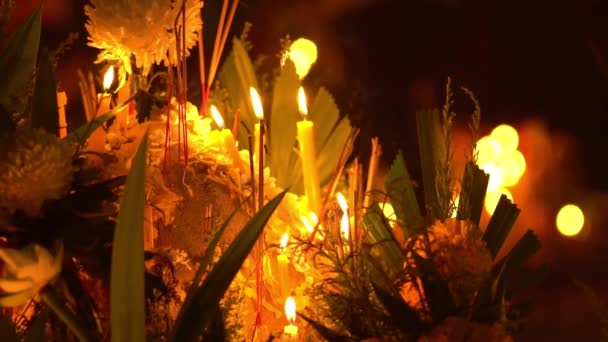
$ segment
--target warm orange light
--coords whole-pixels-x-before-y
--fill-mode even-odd
[[[558,213],[556,217],[556,223],[558,230],[562,235],[570,237],[574,236],[580,233],[584,225],[584,215],[582,210],[577,206],[573,204],[569,204],[562,207]]]
[[[524,174],[526,167],[526,163],[525,159],[523,155],[520,151],[513,151],[513,152],[502,156],[498,162],[497,161],[497,166],[502,169],[503,173],[503,185],[508,187],[516,185]]]
[[[305,118],[308,114],[308,110],[307,106],[306,95],[304,90],[301,86],[298,91],[298,99],[297,97],[298,103],[299,113]]]
[[[280,245],[281,250],[283,250],[287,247],[289,239],[289,237],[288,233],[284,233],[281,238]]]
[[[503,184],[504,178],[504,174],[503,170],[492,162],[487,163],[483,164],[479,167],[490,176],[487,189],[489,192],[498,190]]]
[[[312,65],[316,62],[317,58],[317,48],[314,42],[310,40],[304,38],[300,38],[295,41],[291,45],[288,53],[288,57],[294,64],[297,73],[300,79],[303,79],[308,73]]]
[[[394,208],[391,203],[387,202],[385,202],[382,208],[384,216],[388,219],[390,220],[394,220],[395,219],[395,215]]]
[[[491,133],[491,137],[495,139],[498,144],[503,152],[511,152],[517,150],[518,145],[519,141],[519,136],[516,129],[509,125],[503,124],[496,127]]]
[[[491,215],[493,214],[500,199],[503,194],[506,195],[509,200],[513,201],[513,197],[511,193],[507,188],[501,188],[493,192],[488,191],[484,201],[484,207],[487,213]]]
[[[104,76],[103,83],[103,91],[107,93],[111,87],[114,80],[115,75],[114,68],[113,66],[110,66],[106,72]]]
[[[457,216],[459,201],[459,196],[458,194],[454,200],[453,209],[452,215],[451,213],[451,218],[456,218]]]
[[[292,324],[295,322],[296,316],[296,303],[294,298],[290,296],[286,299],[285,304],[285,315],[288,322]]]
[[[500,146],[494,138],[489,136],[485,136],[478,140],[476,144],[477,158],[477,164],[481,165],[494,162],[499,158],[501,151]]]
[[[315,225],[319,222],[318,216],[313,212],[311,211],[308,216],[311,222]]]
[[[256,89],[250,86],[249,90],[255,116],[260,120],[264,119],[264,115],[262,103],[261,99]]]
[[[211,105],[210,108],[210,112],[212,117],[220,130],[224,129],[225,126],[223,118],[221,114],[215,105]]]

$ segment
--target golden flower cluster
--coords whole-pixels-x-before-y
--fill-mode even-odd
[[[441,275],[447,280],[451,292],[457,304],[469,305],[476,291],[480,288],[487,279],[493,266],[492,257],[483,240],[481,230],[471,222],[453,219],[448,219],[444,223],[437,221],[429,230],[433,260]]]
[[[74,169],[72,163],[73,150],[69,144],[63,141],[41,129],[23,129],[4,137],[0,142],[0,206],[11,212],[21,210],[32,216],[38,215],[43,204],[47,200],[60,198],[66,194],[69,189],[73,176]]]
[[[115,61],[121,61],[128,74],[132,73],[131,56],[135,58],[136,66],[142,69],[144,75],[148,74],[152,64],[176,65],[177,59],[176,37],[174,25],[180,10],[181,1],[167,0],[91,0],[91,5],[84,6],[88,20],[85,25],[89,35],[89,45],[101,50],[96,63],[108,60]],[[187,51],[195,45],[202,27],[201,10],[204,2],[197,0],[186,0],[185,7],[186,30],[185,34]]]

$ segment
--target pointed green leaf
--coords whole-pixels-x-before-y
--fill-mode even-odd
[[[407,334],[415,333],[416,334],[420,332],[424,329],[424,325],[417,312],[406,303],[401,297],[392,295],[388,292],[372,281],[374,291],[389,314],[391,321],[403,332]]]
[[[193,341],[209,323],[215,313],[213,309],[223,297],[230,284],[258,239],[270,217],[288,191],[285,190],[267,203],[245,226],[221,257],[215,266],[209,273],[204,282],[193,296],[190,305],[183,309],[183,320],[176,322],[172,341]]]
[[[17,90],[26,85],[31,78],[35,69],[39,46],[41,27],[42,4],[23,23],[16,28],[9,40],[5,48],[0,55],[0,75],[2,75],[2,80],[0,83],[0,103],[5,103],[8,97],[14,95]]]
[[[483,208],[486,191],[489,180],[489,175],[482,170],[472,161],[468,161],[465,167],[462,184],[462,189],[460,193],[457,215],[457,218],[461,220],[470,220],[476,224],[479,224]]]
[[[193,279],[185,300],[180,310],[178,317],[176,321],[180,323],[185,313],[185,308],[189,307],[193,297],[197,292],[200,286],[198,285],[203,276],[210,266],[215,254],[215,250],[224,232],[233,218],[240,208],[236,208],[233,212],[222,224],[209,243],[196,274]]]
[[[46,325],[49,315],[49,311],[48,307],[44,307],[38,314],[29,328],[24,342],[34,342],[45,341],[46,339],[45,333]]]
[[[0,314],[0,335],[2,342],[20,342],[21,340],[17,334],[12,322],[8,317],[3,314]]]
[[[500,250],[506,238],[510,232],[521,210],[515,205],[503,194],[500,198],[496,208],[488,224],[485,232],[483,238],[493,258],[495,258]]]
[[[427,208],[427,214],[435,219],[445,219],[445,213],[441,212],[437,190],[437,171],[440,166],[440,162],[445,154],[443,140],[441,137],[441,131],[440,114],[438,110],[417,112],[416,116],[418,137],[424,192]]]
[[[423,219],[421,215],[419,207],[414,190],[414,184],[410,177],[401,151],[399,151],[388,173],[385,183],[385,189],[387,189],[387,193],[399,224],[402,228],[405,237],[411,236],[412,230],[422,224]]]
[[[365,230],[367,242],[373,245],[370,253],[375,256],[380,255],[376,259],[382,263],[384,267],[384,272],[394,281],[403,269],[403,254],[399,246],[390,226],[377,202],[374,202],[363,217],[363,226]]]
[[[43,128],[48,132],[57,136],[59,135],[59,128],[58,107],[55,82],[51,62],[47,53],[43,53],[41,57],[36,78],[33,97],[31,123],[32,128]]]
[[[310,318],[304,315],[305,314],[297,313],[303,319],[317,331],[322,337],[328,341],[339,342],[345,342],[351,340],[346,336],[340,335],[339,333],[335,332]]]
[[[340,112],[333,97],[326,88],[322,87],[317,91],[309,110],[309,119],[315,123],[315,142],[317,147],[322,148],[324,147],[333,129],[340,118]]]
[[[300,118],[297,100],[298,90],[300,86],[300,81],[296,72],[294,64],[289,59],[281,70],[281,74],[274,83],[271,112],[272,116],[268,124],[269,152],[269,163],[270,169],[277,181],[277,185],[281,188],[290,187],[294,180],[291,176],[292,167],[289,167],[296,157],[294,150],[296,142],[296,125]]]
[[[147,133],[146,133],[135,155],[131,169],[127,177],[125,191],[120,206],[114,237],[113,247],[110,291],[111,337],[113,342],[145,342],[145,311],[144,288],[144,257],[143,234],[144,203],[145,195],[144,191],[147,143]]]

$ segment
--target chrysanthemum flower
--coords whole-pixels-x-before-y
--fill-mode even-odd
[[[96,62],[101,62],[106,60],[121,61],[128,73],[132,74],[131,56],[134,56],[137,68],[142,68],[144,76],[148,74],[152,64],[170,64],[175,65],[177,61],[176,38],[174,30],[174,24],[180,10],[181,1],[167,0],[91,0],[91,5],[84,6],[88,20],[85,25],[89,34],[89,45],[101,50]],[[196,44],[202,25],[200,12],[204,2],[197,0],[186,0],[186,45],[187,51]]]

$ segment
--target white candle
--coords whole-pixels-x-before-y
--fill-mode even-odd
[[[239,155],[234,138],[230,130],[225,129],[225,124],[222,116],[216,106],[211,105],[210,111],[211,115],[218,126],[220,130],[220,142],[223,146],[220,147],[231,157],[234,166],[240,169],[243,174],[246,170],[242,162]]]

